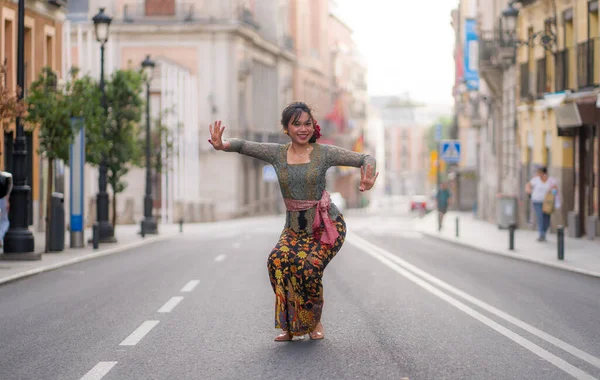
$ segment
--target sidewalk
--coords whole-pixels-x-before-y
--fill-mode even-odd
[[[42,253],[42,260],[32,261],[10,261],[0,260],[0,284],[6,283],[21,278],[62,267],[68,265],[98,257],[126,251],[132,248],[167,239],[176,236],[179,232],[179,227],[176,223],[175,224],[159,225],[159,235],[147,235],[144,239],[138,234],[140,225],[117,225],[115,234],[117,239],[117,243],[112,243],[100,244],[98,249],[94,250],[91,244],[87,244],[84,248],[70,249],[69,234],[66,230],[65,239],[65,251],[59,252]],[[35,244],[35,252],[44,252],[45,244],[45,233],[34,232]],[[91,229],[85,229],[85,242],[92,236]]]
[[[564,255],[564,260],[558,260],[557,249],[557,234],[548,234],[546,242],[536,242],[537,231],[519,229],[515,231],[514,251],[509,251],[509,230],[501,230],[494,224],[474,219],[473,214],[468,212],[448,212],[444,219],[444,225],[441,231],[437,231],[437,212],[431,212],[417,222],[416,229],[423,234],[446,241],[480,250],[489,253],[501,255],[597,277],[600,277],[600,240],[588,240],[584,238],[575,239],[565,236]],[[456,237],[456,217],[459,217],[459,238]]]

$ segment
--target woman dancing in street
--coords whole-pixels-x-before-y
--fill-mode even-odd
[[[324,339],[324,332],[321,317],[324,300],[322,280],[324,269],[341,248],[346,236],[346,226],[343,217],[335,205],[331,203],[326,187],[326,170],[333,166],[349,166],[361,168],[360,192],[372,189],[378,175],[375,171],[375,161],[371,156],[354,152],[335,146],[315,143],[320,136],[320,128],[314,119],[311,110],[305,103],[296,102],[283,109],[281,120],[284,132],[292,141],[286,144],[260,143],[233,138],[226,141],[222,139],[224,128],[219,120],[210,126],[211,142],[214,149],[238,153],[256,158],[272,164],[277,174],[286,209],[286,222],[278,242],[268,258],[268,268],[270,280],[275,296],[275,327],[284,331],[274,341],[291,341],[293,337],[308,334],[311,339]]]

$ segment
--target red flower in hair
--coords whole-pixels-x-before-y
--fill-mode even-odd
[[[316,138],[314,139],[319,139],[321,136],[321,129],[316,120],[314,120],[314,131],[313,136]]]

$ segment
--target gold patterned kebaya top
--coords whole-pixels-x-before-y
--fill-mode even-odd
[[[313,149],[310,153],[310,162],[300,164],[288,164],[287,159],[287,152],[291,144],[261,143],[232,138],[228,140],[231,144],[228,150],[269,162],[274,168],[284,200],[303,200],[320,201],[326,188],[326,173],[329,168],[335,166],[345,166],[358,167],[370,165],[375,169],[376,163],[374,158],[366,154],[357,153],[337,146],[312,143]],[[313,231],[312,225],[317,211],[316,207],[303,211],[286,211],[286,228],[290,228],[294,231],[312,233]],[[329,212],[330,218],[334,220],[340,213],[336,206],[332,203]]]

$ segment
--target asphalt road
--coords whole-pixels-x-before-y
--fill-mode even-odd
[[[327,337],[322,341],[299,340],[291,343],[274,343],[273,298],[267,275],[266,259],[281,230],[282,218],[265,218],[204,226],[183,236],[123,253],[91,260],[0,286],[0,380],[41,379],[45,380],[214,379],[535,379],[600,379],[600,279],[465,249],[423,237],[413,231],[410,218],[348,217],[349,234],[346,244],[325,272],[325,304],[323,320]]]

